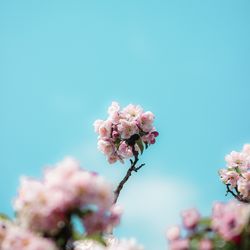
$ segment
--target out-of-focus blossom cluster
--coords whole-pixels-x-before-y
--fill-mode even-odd
[[[19,194],[14,203],[14,207],[17,214],[17,221],[23,227],[38,233],[46,233],[46,235],[53,236],[59,233],[64,228],[71,223],[71,219],[72,215],[76,215],[83,224],[87,234],[102,233],[110,230],[119,223],[121,211],[117,205],[113,205],[114,197],[112,186],[108,183],[100,176],[95,173],[89,172],[82,169],[77,161],[71,158],[66,158],[54,167],[46,169],[43,180],[38,180],[26,178],[21,178],[21,186],[19,190]]]
[[[76,247],[75,250],[144,250],[144,247],[141,245],[137,243],[135,239],[124,239],[118,240],[111,236],[111,237],[106,239],[107,245],[108,246],[104,246],[99,243],[95,241],[91,240],[80,241],[75,243]]]
[[[241,152],[232,151],[230,154],[225,157],[226,162],[227,164],[227,168],[223,169],[222,168],[219,172],[221,179],[225,185],[227,185],[228,188],[233,195],[239,200],[246,202],[250,202],[250,144],[245,144]]]
[[[51,240],[43,238],[38,236],[33,233],[19,227],[10,222],[4,221],[5,220],[0,220],[0,249],[3,250],[57,250],[59,249],[56,246]]]
[[[202,218],[196,209],[185,210],[182,214],[182,223],[185,230],[184,234],[181,233],[181,227],[177,226],[174,226],[168,229],[166,235],[169,242],[170,250],[186,250],[193,249],[202,250],[225,249],[223,250],[232,249],[237,249],[246,250],[250,249],[250,205],[245,204],[235,201],[231,201],[227,203],[220,203],[218,202],[214,204],[212,214],[210,218]]]
[[[247,225],[248,225],[250,217],[250,205],[242,204],[235,201],[231,201],[226,204],[222,203],[216,203],[213,208],[212,223],[212,228],[225,240],[230,241],[234,241],[237,243],[241,234],[244,230]],[[248,238],[250,235],[249,233]]]
[[[134,105],[130,104],[122,110],[117,102],[112,102],[111,106],[108,109],[108,118],[105,120],[96,120],[94,123],[94,127],[96,132],[99,136],[98,141],[98,146],[99,150],[105,154],[110,164],[114,163],[118,160],[123,163],[125,159],[131,158],[132,157],[139,152],[143,152],[144,148],[151,144],[154,144],[158,133],[155,128],[153,124],[154,120],[154,115],[151,111],[144,112],[142,108],[138,105]]]

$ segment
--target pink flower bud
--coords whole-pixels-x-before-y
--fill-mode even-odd
[[[192,209],[186,210],[181,213],[182,218],[183,222],[183,225],[188,229],[194,229],[197,225],[200,219],[200,215],[197,209],[193,208]]]

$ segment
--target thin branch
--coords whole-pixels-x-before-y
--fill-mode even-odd
[[[239,193],[238,188],[236,185],[235,190],[238,196],[240,195],[240,191]]]
[[[230,188],[230,184],[226,184],[227,190],[226,195],[226,197],[228,193],[230,193],[235,197],[233,198],[239,199],[238,195],[235,194]]]
[[[235,189],[237,194],[234,193],[230,188],[230,184],[226,184],[227,190],[226,195],[229,193],[233,195],[233,197],[237,199],[239,201],[245,203],[249,203],[249,201],[243,198],[242,197],[239,192],[237,186]]]
[[[140,166],[136,167],[136,165],[139,159],[138,158],[138,152],[135,152],[134,148],[133,150],[134,158],[134,162],[131,158],[130,161],[131,165],[127,172],[125,176],[119,184],[114,192],[115,195],[114,204],[117,202],[119,196],[122,189],[125,184],[129,179],[132,174],[133,171],[136,172],[144,166],[146,164],[141,164]]]
[[[142,168],[144,165],[145,167],[145,163],[144,163],[140,165],[141,166],[135,167],[134,171],[137,172],[138,172],[138,170]]]

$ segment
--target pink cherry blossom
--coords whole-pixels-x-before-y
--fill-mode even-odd
[[[116,113],[120,111],[120,105],[116,102],[112,102],[111,106],[108,108],[108,114],[110,115],[114,115],[112,114]]]
[[[115,153],[113,154],[108,156],[108,161],[111,165],[112,164],[118,161],[119,159],[123,164],[123,160]]]
[[[120,113],[119,110],[120,112],[120,107],[118,103],[116,102],[112,102],[111,106],[108,108],[109,120],[111,120],[114,124],[115,122],[115,124],[119,122],[119,120],[121,117]]]
[[[234,193],[234,198],[235,196],[238,200],[243,201],[249,202],[250,200],[250,173],[249,175],[250,167],[250,144],[245,144],[241,152],[232,151],[230,154],[225,157],[227,164],[228,169],[221,169],[219,172],[221,179],[230,189],[231,193]]]
[[[143,110],[141,106],[137,105],[129,104],[128,106],[124,108],[122,112],[123,112],[124,115],[128,121],[133,121],[137,119],[143,112]]]
[[[222,181],[226,184],[229,184],[231,188],[235,188],[237,185],[238,179],[239,181],[240,176],[236,171],[232,170],[231,170],[224,169],[220,170],[220,173]]]
[[[197,209],[193,208],[192,209],[186,210],[181,213],[182,218],[183,222],[183,224],[186,228],[191,229],[195,228],[198,223],[200,219],[200,215]]]
[[[166,237],[168,241],[174,241],[180,238],[180,227],[178,226],[173,226],[169,228],[166,233]]]
[[[169,244],[170,250],[189,250],[189,241],[188,239],[184,239],[180,238],[180,239],[173,241],[171,241],[170,246]]]
[[[94,127],[95,132],[98,133],[99,133],[99,130],[102,125],[103,125],[104,121],[99,119],[95,121],[93,125]]]
[[[118,241],[116,241],[107,248],[107,250],[144,250],[144,247],[141,245],[137,243],[135,239],[122,239]]]
[[[160,134],[156,131],[151,131],[153,132],[150,132],[146,135],[143,136],[142,139],[145,143],[150,144],[154,144],[156,141],[156,137]]]
[[[247,168],[248,164],[248,161],[246,155],[241,152],[232,151],[230,154],[225,157],[226,163],[227,161],[227,166],[231,168],[236,168],[243,169],[243,170]]]
[[[0,221],[0,250],[1,248],[2,242],[6,236],[8,232],[9,223],[7,221],[1,220]]]
[[[243,147],[243,148],[242,152],[248,156],[250,156],[250,144],[245,144]]]
[[[24,178],[21,181],[21,187],[19,191],[19,195],[15,201],[14,205],[18,216],[19,223],[24,227],[37,232],[45,232],[48,234],[54,234],[62,229],[60,228],[69,222],[68,217],[71,211],[81,210],[90,206],[94,206],[98,209],[92,211],[92,215],[98,217],[99,222],[103,224],[103,228],[111,228],[119,223],[118,213],[114,217],[113,209],[114,193],[111,185],[104,180],[104,178],[96,174],[81,169],[78,162],[71,158],[66,158],[65,160],[59,163],[54,167],[47,168],[45,172],[44,178],[42,181]]]
[[[110,137],[112,128],[112,122],[109,120],[107,120],[103,122],[99,127],[99,131],[98,131],[101,137],[108,138]]]
[[[108,109],[108,118],[105,120],[96,120],[94,123],[94,127],[95,131],[98,135],[98,149],[106,156],[109,163],[112,164],[118,161],[124,164],[124,160],[131,158],[139,152],[141,152],[141,147],[146,148],[156,142],[156,138],[159,134],[156,130],[153,125],[154,119],[154,114],[149,111],[144,112],[142,108],[138,105],[130,104],[123,109],[122,110],[117,102],[112,102],[111,106]]]
[[[141,116],[139,118],[139,125],[142,130],[146,132],[150,132],[153,128],[154,114],[152,112],[148,111],[146,112],[141,114]]]
[[[133,156],[133,154],[131,146],[128,146],[126,142],[122,142],[119,147],[118,152],[119,150],[119,155],[120,155],[124,158],[129,158]]]
[[[113,229],[112,228],[116,226],[120,223],[120,219],[121,213],[117,213],[116,208],[115,210],[114,208],[109,211],[99,210],[98,212],[92,213],[89,214],[84,217],[83,222],[86,232],[91,235],[92,234],[99,233],[108,232]]]
[[[199,250],[211,250],[213,249],[213,245],[211,240],[207,239],[202,239],[200,242],[199,246]]]
[[[195,209],[188,210],[182,213],[183,220],[183,224],[185,231],[183,234],[184,238],[180,236],[180,230],[176,227],[171,228],[168,232],[167,237],[169,244],[169,249],[184,250],[194,249],[205,250],[212,250],[216,248],[220,245],[222,250],[224,246],[232,247],[233,250],[236,245],[238,249],[243,249],[247,240],[248,241],[249,236],[246,230],[249,226],[250,212],[250,205],[236,201],[231,201],[227,203],[216,202],[214,205],[211,218],[207,217],[200,218],[199,212]],[[186,217],[190,216],[190,218]]]
[[[10,223],[8,223],[8,225],[5,229],[5,233],[3,237],[1,237],[0,242],[0,246],[1,250],[15,250],[13,249],[22,250],[58,250],[54,243],[51,241],[47,239],[38,236],[17,226]]]
[[[242,174],[242,176],[238,182],[238,190],[243,197],[244,198],[249,199],[250,195],[250,172],[246,172]]]
[[[109,156],[115,153],[115,149],[114,144],[110,141],[106,140],[102,140],[102,139],[98,141],[98,149],[106,155]]]
[[[139,130],[135,122],[133,121],[128,121],[124,119],[122,120],[121,120],[119,125],[118,126],[118,131],[120,132],[122,140],[123,139],[127,139],[129,138],[133,135],[138,133],[139,131]]]
[[[108,243],[106,247],[95,241],[91,240],[86,240],[80,241],[75,243],[75,250],[144,250],[144,248],[142,245],[138,244],[136,240],[132,238],[130,239],[118,239],[113,238],[105,240],[108,242],[106,243]]]
[[[250,213],[250,207],[247,205],[241,204],[234,201],[228,203],[222,204],[224,203],[219,203],[215,204],[213,211],[212,220],[212,224],[213,230],[217,231],[225,240],[232,240],[236,237],[240,235],[244,227],[248,222]]]

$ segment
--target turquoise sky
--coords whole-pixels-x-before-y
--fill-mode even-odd
[[[147,164],[129,183],[119,202],[125,207],[123,223],[117,232],[119,236],[134,236],[150,250],[165,249],[164,229],[177,221],[180,209],[196,206],[205,214],[209,214],[213,200],[226,200],[224,188],[217,177],[217,170],[224,165],[224,155],[234,149],[239,151],[243,144],[250,141],[250,117],[249,113],[250,75],[250,1],[213,0],[207,1],[180,0],[172,1],[132,1],[36,0],[28,1],[0,0],[0,163],[1,167],[0,186],[0,210],[11,215],[11,200],[15,197],[20,175],[41,176],[43,166],[56,163],[66,155],[76,156],[85,168],[98,171],[115,183],[123,176],[127,166],[117,165],[110,167],[96,148],[97,137],[93,131],[92,124],[96,118],[106,118],[106,110],[113,99],[124,105],[134,103],[142,105],[145,109],[153,111],[156,116],[156,125],[160,133],[159,139],[155,145],[145,152],[141,160]]]

